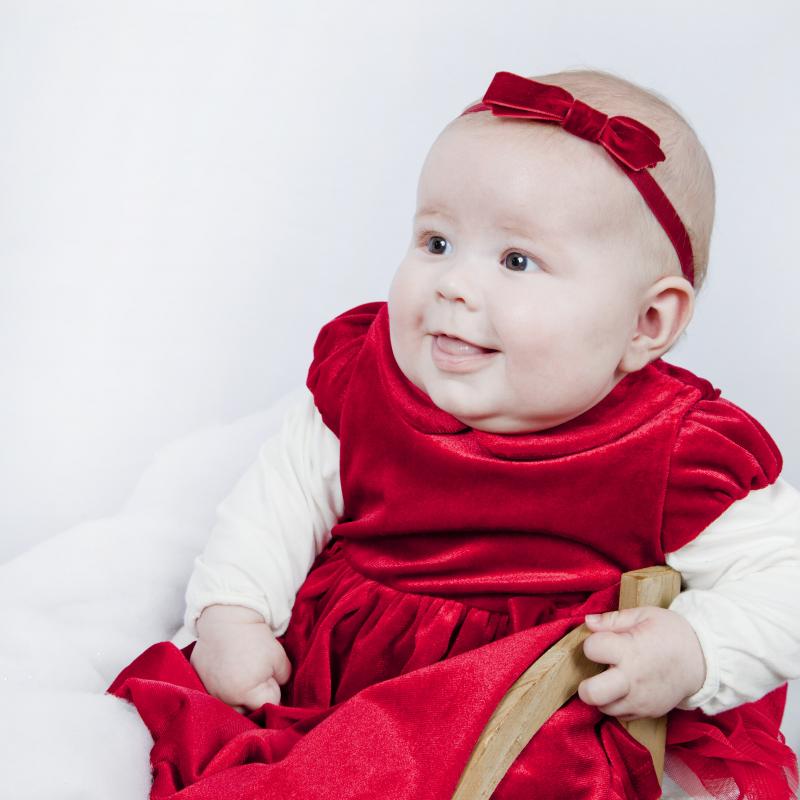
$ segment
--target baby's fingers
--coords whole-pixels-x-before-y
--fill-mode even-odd
[[[274,677],[270,677],[266,681],[247,691],[241,699],[241,704],[250,711],[255,710],[267,703],[272,703],[276,705],[280,704],[281,694],[280,688]]]
[[[601,707],[600,710],[607,713],[603,707],[625,697],[630,691],[630,684],[626,675],[620,668],[612,667],[599,674],[584,680],[578,685],[578,695],[582,701],[589,705]]]
[[[585,616],[585,621],[588,628],[593,631],[608,630],[619,632],[627,630],[637,625],[648,617],[651,607],[637,606],[637,607],[611,611],[600,614],[589,614]]]
[[[280,643],[275,642],[280,648],[280,655],[274,660],[273,671],[274,677],[278,684],[283,685],[288,681],[292,671],[291,663]]]
[[[619,664],[627,652],[630,646],[630,635],[625,633],[615,633],[608,631],[602,631],[591,634],[583,641],[583,651],[585,656],[593,662],[612,665]]]

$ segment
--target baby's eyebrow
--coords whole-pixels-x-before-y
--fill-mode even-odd
[[[452,221],[455,219],[446,211],[433,207],[424,207],[416,212],[414,216],[415,220],[425,216],[440,216]]]
[[[530,227],[522,223],[516,223],[508,222],[497,224],[499,228],[507,232],[517,234],[531,238],[535,231]],[[425,207],[416,212],[414,216],[414,221],[426,216],[440,216],[454,222],[455,220],[453,216],[444,210],[432,207]]]
[[[501,229],[510,233],[519,235],[527,238],[532,239],[537,232],[525,226],[513,224],[501,224],[497,226]],[[538,235],[542,235],[540,231]]]

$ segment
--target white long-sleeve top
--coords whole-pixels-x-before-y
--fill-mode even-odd
[[[709,716],[759,698],[787,680],[800,677],[800,492],[780,477],[772,485],[753,491],[732,505],[692,541],[666,556],[667,564],[682,573],[682,590],[669,607],[689,621],[697,634],[706,660],[706,681],[700,689],[677,707],[687,709],[699,707]],[[205,607],[216,604],[242,605],[260,613],[278,636],[286,631],[295,597],[315,558],[329,541],[331,529],[344,512],[339,470],[339,439],[324,423],[306,386],[286,414],[280,431],[263,443],[257,458],[216,509],[216,521],[204,552],[196,558],[186,594],[185,628],[197,638],[196,622]]]

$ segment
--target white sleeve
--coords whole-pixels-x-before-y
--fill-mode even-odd
[[[800,676],[800,493],[780,477],[772,485],[753,491],[732,505],[692,541],[666,556],[667,564],[682,573],[682,591],[672,602],[669,608],[685,617],[696,631],[706,660],[707,675],[704,686],[677,706],[682,709],[701,708],[704,713],[711,715],[760,698],[786,681]]]
[[[196,621],[205,607],[215,604],[241,605],[261,613],[277,636],[285,632],[297,591],[305,579],[314,560],[330,539],[330,531],[344,511],[339,474],[339,440],[324,423],[314,404],[311,392],[306,388],[285,415],[281,430],[262,445],[256,460],[241,477],[231,492],[216,508],[216,520],[204,551],[194,560],[194,568],[187,587],[184,623],[191,636],[197,637]]]

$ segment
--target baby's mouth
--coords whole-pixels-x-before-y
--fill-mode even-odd
[[[437,345],[441,350],[451,355],[458,356],[462,356],[473,355],[497,352],[496,349],[483,347],[456,337],[452,337],[445,334],[439,334],[435,336]]]
[[[440,370],[447,373],[469,373],[482,368],[493,361],[494,357],[499,351],[495,349],[489,348],[443,333],[432,333],[431,357],[435,366]]]

